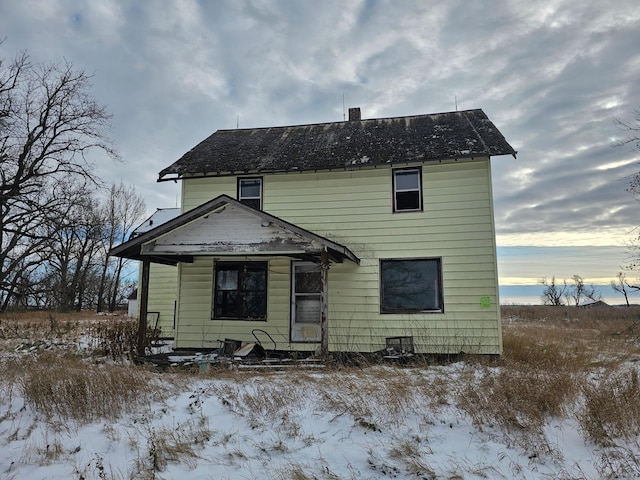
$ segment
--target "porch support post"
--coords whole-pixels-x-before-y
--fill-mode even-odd
[[[328,332],[328,281],[329,259],[326,247],[321,252],[321,311],[321,322],[320,326],[321,330],[321,341],[320,352],[322,357],[326,357],[328,354],[328,345],[329,341]]]
[[[142,261],[142,270],[140,292],[140,310],[137,337],[137,354],[141,357],[145,355],[147,321],[148,305],[149,283],[150,261],[146,259]]]

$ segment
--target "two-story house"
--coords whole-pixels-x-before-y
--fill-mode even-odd
[[[392,118],[360,119],[360,109],[350,109],[348,121],[319,124],[217,131],[159,173],[159,181],[182,181],[182,213],[115,248],[112,254],[142,261],[141,310],[146,313],[158,299],[153,296],[153,263],[175,265],[175,348],[216,347],[219,339],[252,340],[255,329],[269,334],[280,350],[301,351],[372,352],[385,349],[389,339],[409,336],[417,353],[466,353],[501,354],[502,348],[490,157],[516,153],[481,109]]]

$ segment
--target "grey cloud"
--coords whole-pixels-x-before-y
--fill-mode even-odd
[[[180,185],[154,183],[158,172],[216,129],[308,123],[342,120],[342,95],[347,106],[361,106],[364,117],[406,115],[455,109],[483,108],[519,152],[518,159],[495,158],[493,170],[497,230],[501,233],[529,233],[636,225],[633,197],[625,191],[625,179],[639,167],[634,164],[598,171],[601,166],[632,158],[630,149],[611,146],[622,133],[614,126],[614,118],[627,118],[640,104],[640,82],[636,82],[640,61],[640,6],[633,0],[612,0],[608,2],[549,1],[411,2],[333,0],[324,2],[275,1],[177,2],[70,1],[62,2],[1,2],[0,37],[8,37],[1,50],[6,57],[25,47],[37,61],[59,61],[64,58],[94,74],[95,94],[113,115],[113,135],[126,163],[118,166],[96,158],[106,178],[134,182],[151,208],[173,206]]]

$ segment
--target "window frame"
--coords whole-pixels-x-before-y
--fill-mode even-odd
[[[379,260],[379,298],[380,314],[400,314],[404,313],[419,314],[445,313],[443,286],[443,282],[442,257],[419,257],[417,258],[387,258]],[[424,262],[435,262],[437,274],[436,283],[437,293],[436,291],[437,308],[393,308],[385,307],[384,293],[385,294],[383,271],[385,263],[400,262]]]
[[[397,168],[392,170],[392,179],[393,213],[398,213],[419,212],[423,211],[423,196],[422,173],[422,168],[418,165],[417,167]],[[398,173],[416,172],[418,177],[418,185],[417,189],[408,189],[398,190],[396,186],[396,177]],[[417,190],[418,196],[418,207],[410,209],[405,208],[401,209],[398,208],[398,200],[397,193],[412,192]]]
[[[255,207],[244,201],[246,200],[258,200],[259,204],[258,210],[263,210],[263,188],[264,184],[263,177],[260,176],[256,177],[237,177],[237,198],[239,202],[249,206],[255,209]],[[242,196],[242,183],[245,181],[258,181],[260,191],[259,196]]]
[[[268,283],[269,261],[215,261],[213,269],[212,302],[211,320],[250,321],[266,321],[268,314]],[[240,302],[243,297],[240,292],[247,294],[248,290],[241,283],[240,273],[247,264],[255,269],[260,268],[264,274],[264,289],[263,293],[264,315],[257,317],[245,316],[245,311],[244,304],[240,305]],[[218,290],[218,272],[223,270],[226,271],[232,270],[228,267],[235,267],[238,273],[237,278],[237,285],[235,290],[224,290],[226,291],[235,291],[238,298],[236,302],[241,311],[240,315],[217,315],[218,292],[223,290]]]

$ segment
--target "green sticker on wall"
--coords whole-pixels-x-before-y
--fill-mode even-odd
[[[488,296],[481,296],[480,299],[481,308],[484,309],[489,309],[491,306],[491,298]]]

